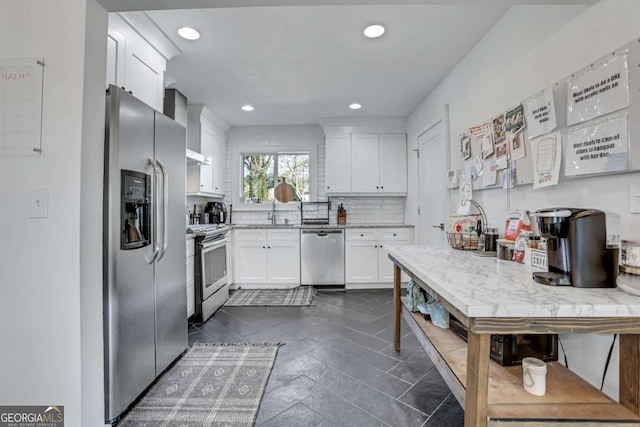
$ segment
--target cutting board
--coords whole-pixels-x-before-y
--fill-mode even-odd
[[[278,184],[275,188],[274,193],[276,200],[282,203],[287,203],[293,201],[295,196],[295,191],[294,187],[290,184],[286,182],[283,182]]]

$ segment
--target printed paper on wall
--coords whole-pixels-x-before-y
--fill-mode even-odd
[[[531,145],[533,168],[533,189],[546,187],[558,184],[560,169],[562,150],[561,134],[557,132],[531,141]]]
[[[628,54],[612,57],[591,69],[582,72],[567,80],[567,125],[572,125],[583,122],[629,107],[630,102]]]
[[[618,171],[622,171],[628,168],[629,147],[628,130],[628,117],[624,115],[615,117],[586,126],[575,127],[569,130],[567,146],[565,152],[565,175],[569,176]]]
[[[525,108],[525,117],[528,128],[528,138],[532,139],[536,137],[553,131],[557,125],[552,89],[549,87],[544,90],[532,96],[524,102]]]

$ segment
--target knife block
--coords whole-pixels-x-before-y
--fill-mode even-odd
[[[347,213],[346,211],[344,212],[338,212],[337,215],[337,224],[340,225],[345,225],[346,223],[347,217]]]

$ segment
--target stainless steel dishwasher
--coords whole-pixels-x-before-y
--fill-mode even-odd
[[[324,285],[332,287],[344,287],[345,281],[345,271],[344,230],[327,228],[319,229],[302,229],[301,230],[301,285]]]

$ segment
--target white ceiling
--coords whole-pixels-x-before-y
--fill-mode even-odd
[[[186,95],[190,103],[204,103],[232,126],[316,124],[321,117],[407,117],[504,14],[510,5],[521,1],[457,1],[447,4],[253,7],[150,11],[146,13],[182,53],[171,58],[167,65],[168,78],[177,80],[173,85]],[[361,32],[370,23],[383,23],[388,31],[379,39],[366,39]],[[194,43],[181,39],[175,31],[185,25],[198,29],[203,36]],[[362,103],[363,107],[360,111],[348,110],[347,105],[352,102]],[[248,113],[239,109],[245,103],[255,105],[255,111]],[[561,3],[584,3],[590,1],[581,0]],[[145,0],[128,0],[129,4]]]

